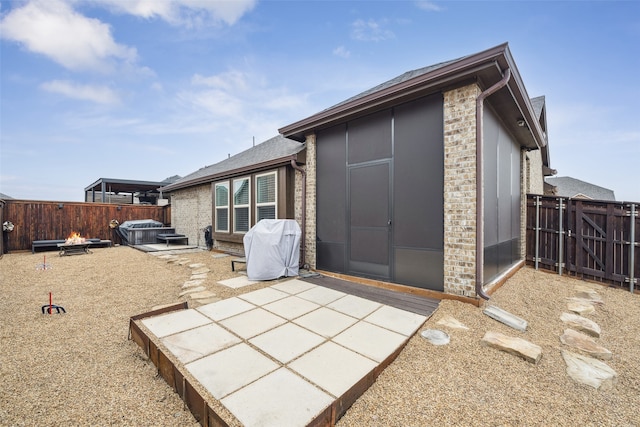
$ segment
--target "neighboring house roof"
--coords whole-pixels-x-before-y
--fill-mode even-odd
[[[489,100],[509,130],[523,147],[542,150],[543,165],[549,166],[546,130],[542,128],[539,120],[542,109],[537,112],[531,102],[510,52],[508,43],[468,56],[407,72],[401,75],[309,117],[279,129],[284,136],[302,141],[306,135],[342,122],[349,120],[439,91],[476,81],[483,91],[501,79],[507,69],[511,69],[511,77],[506,86],[490,96]]]
[[[614,191],[570,177],[549,177],[544,179],[547,183],[556,187],[555,195],[562,197],[577,198],[585,198],[597,200],[603,200],[616,201]]]
[[[220,162],[200,169],[171,184],[161,188],[161,192],[168,192],[209,182],[228,176],[262,168],[275,166],[280,164],[289,163],[291,159],[297,160],[297,154],[305,148],[304,144],[279,135],[268,140]]]
[[[9,196],[2,193],[0,193],[0,199],[8,200],[9,199],[13,199],[13,198]]]

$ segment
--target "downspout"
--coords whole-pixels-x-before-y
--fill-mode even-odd
[[[501,80],[480,94],[476,100],[476,279],[475,288],[476,294],[486,300],[491,298],[483,291],[484,273],[484,214],[483,149],[483,107],[485,98],[486,98],[505,86],[508,82],[512,73],[507,67]]]
[[[301,191],[302,203],[302,211],[301,226],[302,230],[301,243],[301,257],[299,265],[304,267],[306,263],[306,210],[306,173],[304,169],[297,165],[296,159],[291,158],[291,166],[302,174],[302,187]]]

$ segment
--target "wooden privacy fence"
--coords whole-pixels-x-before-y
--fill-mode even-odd
[[[630,291],[634,292],[640,272],[640,203],[598,201],[546,196],[527,195],[527,234],[526,238],[527,252],[526,262],[536,268],[546,269],[619,286],[628,286]]]
[[[130,205],[121,205],[98,203],[38,201],[6,199],[0,205],[0,219],[3,223],[7,220],[15,225],[12,232],[3,232],[3,236],[0,254],[13,251],[30,250],[33,240],[50,240],[65,239],[73,232],[77,232],[83,237],[110,240],[115,244],[122,243],[119,237],[109,225],[115,218],[120,224],[128,220],[151,219],[170,225],[171,217],[170,206]]]

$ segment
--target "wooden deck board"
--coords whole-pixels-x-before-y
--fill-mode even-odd
[[[437,308],[439,304],[439,300],[412,294],[374,287],[327,276],[321,275],[320,276],[303,278],[301,280],[314,284],[364,298],[404,310],[429,317]]]

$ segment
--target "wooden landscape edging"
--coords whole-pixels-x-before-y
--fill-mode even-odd
[[[417,295],[424,297],[440,300],[445,299],[449,299],[471,304],[477,307],[481,305],[481,300],[464,296],[449,294],[442,292],[393,283],[342,274],[320,270],[313,270],[316,272],[323,275],[361,284],[398,292]]]

